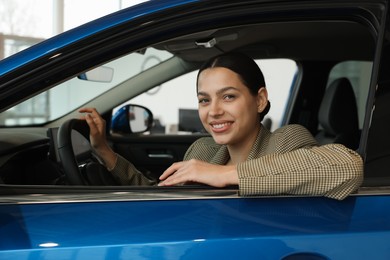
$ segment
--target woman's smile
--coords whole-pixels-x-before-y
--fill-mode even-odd
[[[259,94],[253,95],[247,86],[243,83],[238,74],[226,68],[213,68],[204,70],[200,73],[198,81],[199,116],[204,126],[213,137],[216,143],[230,146],[230,148],[234,147],[245,150],[246,153],[251,148],[260,128],[260,124],[258,110],[258,106],[266,101],[266,95],[263,99]]]
[[[221,133],[226,131],[230,129],[233,122],[229,121],[227,122],[211,122],[210,125],[212,129],[213,132],[217,133]]]

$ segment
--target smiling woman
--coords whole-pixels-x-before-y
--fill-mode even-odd
[[[359,188],[363,179],[363,163],[360,155],[340,144],[319,146],[307,129],[297,125],[289,125],[281,128],[272,133],[260,123],[271,108],[263,75],[259,67],[251,58],[239,53],[226,53],[211,59],[201,67],[198,74],[197,85],[200,118],[205,129],[211,134],[212,138],[200,138],[188,150],[182,162],[173,163],[160,177],[159,186],[181,185],[188,183],[201,183],[216,187],[225,187],[231,185],[239,185],[241,195],[248,196],[270,194],[321,195],[341,200]],[[106,140],[105,130],[106,126],[105,121],[95,109],[86,108],[79,111],[86,113],[85,119],[89,125],[91,143],[96,153],[103,161],[107,168],[122,184],[133,185],[156,185],[155,181],[148,179],[131,164],[112,150]]]

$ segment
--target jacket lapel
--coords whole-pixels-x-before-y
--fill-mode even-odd
[[[262,125],[256,139],[254,143],[248,156],[247,160],[250,160],[258,158],[262,156],[266,155],[266,151],[268,146],[269,146],[270,136],[271,138],[271,132],[266,128]]]

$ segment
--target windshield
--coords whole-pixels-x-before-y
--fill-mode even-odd
[[[89,72],[79,75],[52,88],[21,103],[0,114],[0,125],[5,126],[19,126],[37,124],[42,124],[58,118],[70,112],[123,82],[145,70],[162,62],[173,56],[170,53],[152,48],[149,48],[141,52],[136,52],[110,62],[101,67],[94,69]]]

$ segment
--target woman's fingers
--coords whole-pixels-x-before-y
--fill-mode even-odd
[[[197,167],[198,164],[202,164],[202,162],[199,162],[195,160],[192,160],[188,161],[184,161],[175,163],[171,166],[161,175],[160,180],[162,180],[159,185],[162,186],[168,186],[182,184],[188,182],[192,182],[197,181],[196,179],[199,174],[201,174],[201,170]]]
[[[194,182],[196,183],[200,183],[216,187],[224,187],[228,185],[238,185],[238,177],[237,170],[235,165],[218,165],[212,164],[202,161],[192,159],[192,160],[180,162],[174,164],[170,167],[161,175],[160,179],[162,182],[158,185],[163,186],[168,186]]]
[[[94,135],[99,132],[99,130],[95,122],[90,114],[86,114],[85,117],[85,119],[87,123],[89,126],[90,130],[90,134],[93,135]]]
[[[104,120],[100,115],[95,108],[83,108],[78,111],[81,113],[85,113],[84,118],[88,123],[93,124],[97,125],[95,126],[104,125],[105,121]]]
[[[91,135],[94,135],[100,132],[99,125],[100,116],[95,109],[92,109],[86,108],[84,109],[83,109],[78,110],[82,113],[86,113],[84,116],[84,118],[89,126]]]
[[[171,166],[167,168],[159,178],[160,180],[164,180],[173,174],[180,168],[180,163],[182,162],[178,162],[171,165]]]
[[[85,113],[84,119],[85,117],[85,120],[87,116],[91,116],[89,117],[96,123],[103,122],[104,120],[100,115],[95,108],[82,108],[78,111],[81,113]]]
[[[81,113],[85,113],[84,117],[80,119],[82,119],[86,120],[90,130],[90,139],[92,147],[93,147],[99,152],[100,147],[101,148],[105,148],[106,144],[105,135],[105,121],[100,115],[95,108],[82,108],[78,111]]]
[[[96,109],[97,108],[93,108],[86,107],[79,109],[79,112],[82,113],[98,113]]]

